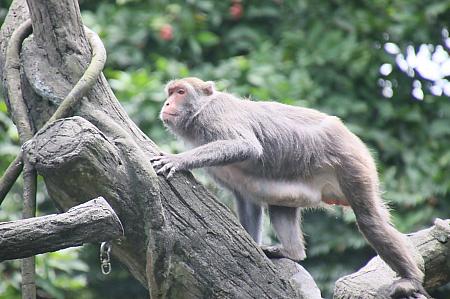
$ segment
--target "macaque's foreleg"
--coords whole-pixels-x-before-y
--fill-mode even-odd
[[[182,153],[176,154],[166,154],[164,153],[159,156],[152,157],[150,160],[155,168],[158,174],[168,173],[167,178],[171,177],[177,171],[187,170],[204,167],[225,165],[228,164],[243,161],[252,158],[258,158],[261,153],[260,145],[256,145],[246,140],[218,140],[198,147]]]
[[[254,240],[257,244],[261,244],[262,234],[263,209],[263,207],[255,203],[250,200],[243,198],[239,193],[235,192],[238,215],[241,224]]]
[[[269,205],[269,216],[273,227],[278,238],[281,243],[282,247],[276,246],[266,246],[262,248],[268,257],[288,258],[297,261],[303,260],[306,257],[303,236],[300,226],[301,216],[301,208],[288,207]]]

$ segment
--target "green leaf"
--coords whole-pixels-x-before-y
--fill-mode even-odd
[[[220,40],[218,36],[215,34],[211,32],[207,31],[203,31],[199,33],[198,33],[196,37],[200,44],[201,43],[203,45],[208,47],[213,46],[218,44]]]

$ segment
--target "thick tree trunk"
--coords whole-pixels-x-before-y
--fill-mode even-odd
[[[118,217],[106,201],[102,198],[97,198],[72,208],[65,213],[25,219],[2,223],[0,223],[0,261],[28,257],[47,252],[54,251],[70,247],[79,246],[84,243],[106,241],[120,238],[123,234],[123,229]]]
[[[182,174],[169,181],[156,175],[149,161],[150,157],[158,152],[156,145],[142,133],[128,117],[114,96],[104,77],[100,76],[93,88],[74,110],[75,117],[59,120],[39,132],[25,148],[25,159],[29,160],[43,177],[50,195],[57,205],[66,210],[91,198],[102,196],[106,198],[122,222],[125,236],[113,245],[113,252],[142,284],[149,288],[153,298],[306,298],[304,293],[290,277],[300,271],[293,262],[286,260],[284,267],[291,264],[294,268],[291,274],[280,272],[264,255],[239,224],[232,213],[200,185],[188,174]],[[85,70],[91,56],[82,25],[77,2],[73,0],[28,0],[34,34],[24,42],[21,56],[23,92],[34,127],[38,129],[46,122]],[[29,15],[23,0],[15,0],[12,5],[7,19],[0,33],[0,71],[4,71],[5,45],[12,31]],[[321,296],[316,294],[307,298],[317,298]]]

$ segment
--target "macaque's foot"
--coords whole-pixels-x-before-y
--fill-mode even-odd
[[[168,179],[172,177],[174,173],[180,171],[185,170],[184,165],[183,159],[179,154],[175,154],[161,153],[162,154],[150,158],[150,163],[151,162],[157,174],[167,174],[166,176]]]
[[[262,245],[261,248],[265,254],[268,258],[287,258],[292,260],[296,262],[298,262],[305,259],[306,255],[304,250],[300,250],[297,252],[292,252],[294,253],[289,252],[282,247],[280,246],[272,246]]]
[[[408,279],[404,278],[405,279],[400,279],[394,282],[392,286],[391,285],[391,290],[390,295],[392,299],[433,299],[425,290],[420,282],[416,280],[412,279]]]

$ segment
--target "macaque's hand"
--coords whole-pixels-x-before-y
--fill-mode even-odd
[[[172,177],[175,172],[179,171],[186,170],[184,160],[181,154],[177,154],[161,153],[160,155],[152,157],[150,160],[157,174],[166,174],[168,179]]]

